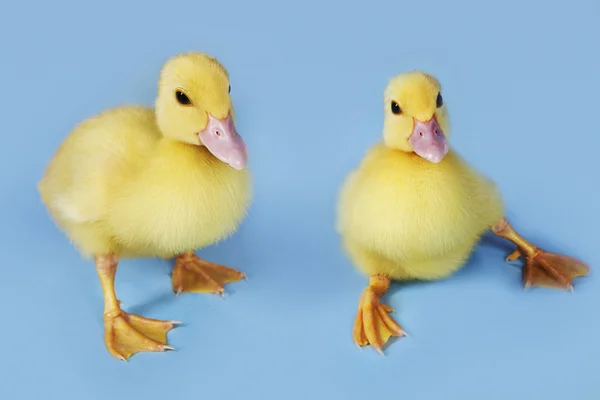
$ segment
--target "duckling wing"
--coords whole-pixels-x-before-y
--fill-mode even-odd
[[[124,107],[107,111],[85,121],[76,127],[61,145],[48,167],[45,175],[39,184],[39,188],[42,199],[56,219],[78,224],[96,222],[105,219],[115,187],[135,178],[136,171],[156,143],[160,136],[156,127],[152,110],[140,107]]]

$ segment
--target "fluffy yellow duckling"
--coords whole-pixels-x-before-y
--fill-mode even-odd
[[[547,252],[528,242],[513,229],[505,218],[502,198],[494,183],[469,166],[456,152],[449,148],[449,117],[442,95],[440,83],[431,75],[418,71],[397,75],[389,83],[384,94],[384,116],[383,141],[369,150],[357,169],[350,173],[343,185],[339,202],[337,226],[345,249],[359,270],[370,276],[369,285],[361,296],[353,330],[353,339],[358,346],[370,345],[383,354],[382,348],[391,336],[405,336],[405,331],[387,314],[393,310],[379,299],[388,290],[391,280],[433,280],[448,277],[462,266],[485,231],[490,230],[496,235],[513,242],[518,247],[507,259],[513,261],[523,255],[526,260],[523,276],[524,285],[571,289],[573,278],[589,274],[589,267],[577,259]]]
[[[130,257],[176,258],[171,283],[175,292],[210,292],[223,293],[223,285],[244,278],[244,273],[201,259],[194,254],[194,250],[214,243],[233,233],[244,218],[251,200],[251,181],[247,166],[247,149],[235,126],[228,71],[215,59],[205,54],[191,52],[176,56],[166,62],[160,73],[155,109],[139,106],[125,106],[108,110],[80,123],[63,142],[49,164],[39,185],[42,200],[52,218],[85,257],[93,256],[104,294],[105,343],[110,354],[123,361],[140,351],[162,351],[173,348],[167,345],[167,333],[178,321],[159,321],[127,313],[121,309],[114,290],[114,280],[119,259]]]

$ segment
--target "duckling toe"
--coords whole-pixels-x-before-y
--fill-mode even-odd
[[[516,250],[515,250],[507,256],[506,255],[505,261],[509,263],[513,263],[514,262],[522,256],[522,254],[521,250],[517,248]]]

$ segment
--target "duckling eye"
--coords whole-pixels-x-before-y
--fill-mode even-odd
[[[441,93],[438,93],[436,101],[436,107],[439,108],[443,105],[443,99]]]
[[[402,111],[400,107],[396,101],[392,101],[391,104],[391,110],[393,114],[398,115],[402,113]]]
[[[231,85],[229,85],[228,89],[228,93],[232,92],[231,91]]]
[[[182,105],[190,105],[191,103],[190,99],[189,98],[186,94],[179,90],[177,90],[175,94],[176,96],[177,101]]]

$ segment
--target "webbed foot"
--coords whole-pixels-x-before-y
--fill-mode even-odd
[[[224,284],[231,283],[246,278],[244,273],[228,267],[203,260],[193,253],[189,252],[181,255],[176,258],[175,265],[172,276],[172,286],[174,291],[178,294],[185,292],[210,293],[224,294]]]
[[[120,303],[115,294],[114,282],[119,259],[113,255],[97,255],[95,259],[96,267],[104,295],[104,322],[105,330],[104,339],[106,347],[110,354],[116,358],[125,361],[137,352],[161,352],[174,349],[167,344],[167,332],[182,322],[174,321],[165,321],[145,318],[140,316],[124,312],[120,307]]]
[[[353,339],[356,345],[360,347],[370,345],[383,356],[383,347],[392,336],[401,337],[406,336],[406,332],[394,320],[388,313],[395,311],[380,301],[380,297],[385,293],[389,287],[390,282],[389,278],[381,276],[372,276],[369,285],[363,292],[359,301],[359,305],[354,324],[353,331]]]
[[[165,321],[145,318],[137,315],[127,313],[119,309],[117,311],[105,313],[104,317],[105,331],[105,343],[109,353],[118,359],[125,361],[137,352],[162,352],[168,350],[173,350],[175,349],[167,344],[167,332],[181,322],[175,321]]]
[[[523,269],[523,283],[526,288],[534,286],[566,290],[573,290],[573,280],[578,277],[589,275],[590,270],[589,266],[582,261],[570,256],[548,252],[534,245],[527,241],[515,231],[504,217],[492,228],[492,232],[498,236],[509,240],[517,245],[517,249],[505,258],[507,262],[513,262],[521,257],[525,257],[525,266]]]

